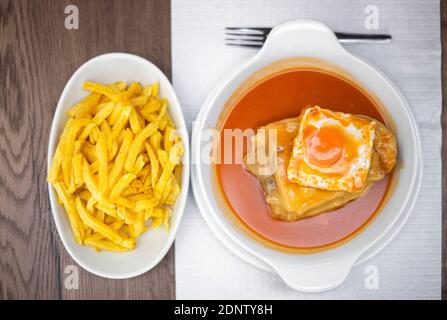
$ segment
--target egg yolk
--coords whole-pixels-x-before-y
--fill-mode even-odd
[[[320,128],[309,128],[309,131],[305,135],[306,155],[310,163],[318,166],[329,167],[337,163],[343,155],[344,147],[344,137],[336,127],[332,126],[324,126]]]

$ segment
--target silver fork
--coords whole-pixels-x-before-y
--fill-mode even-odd
[[[261,48],[267,38],[268,35],[272,29],[271,27],[225,27],[226,39],[225,37],[226,45],[255,48]],[[340,43],[389,43],[392,39],[391,35],[383,34],[368,34],[354,33],[334,32]]]

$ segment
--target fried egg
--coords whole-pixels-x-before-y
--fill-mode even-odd
[[[305,108],[301,113],[298,133],[293,142],[293,148],[287,171],[287,177],[290,182],[299,184],[303,186],[317,188],[323,190],[336,191],[359,192],[365,188],[371,161],[375,131],[375,122],[367,118],[340,112],[336,112],[316,106]]]

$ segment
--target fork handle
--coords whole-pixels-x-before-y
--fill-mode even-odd
[[[392,36],[388,34],[370,34],[354,33],[338,32],[334,32],[340,43],[387,43],[392,40]],[[271,28],[258,28],[258,30],[261,30],[267,34],[273,29]]]
[[[353,33],[335,32],[335,34],[338,39],[341,43],[372,43],[370,42],[377,43],[383,43],[390,42],[392,39],[391,35],[383,34],[365,34]]]

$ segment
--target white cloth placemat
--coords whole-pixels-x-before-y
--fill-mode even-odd
[[[346,47],[349,51],[366,59],[380,68],[396,83],[408,100],[420,126],[424,156],[424,176],[422,189],[416,205],[404,228],[388,246],[371,260],[353,268],[347,280],[338,289],[322,294],[304,294],[289,289],[277,275],[258,269],[242,261],[225,248],[210,231],[200,214],[191,191],[185,214],[177,236],[175,256],[177,299],[372,299],[411,298],[439,299],[441,294],[441,132],[440,124],[441,98],[440,66],[441,62],[439,1],[428,0],[366,1],[351,0],[337,1],[262,1],[172,0],[172,43],[173,83],[184,110],[189,127],[196,116],[205,97],[219,79],[234,66],[255,54],[255,50],[224,46],[224,26],[273,26],[285,20],[297,18],[308,18],[320,20],[336,31],[367,32],[365,25],[369,5],[374,5],[379,11],[379,29],[374,31],[393,34],[392,44],[376,44],[350,45]],[[378,270],[378,289],[367,289],[369,270]]]

